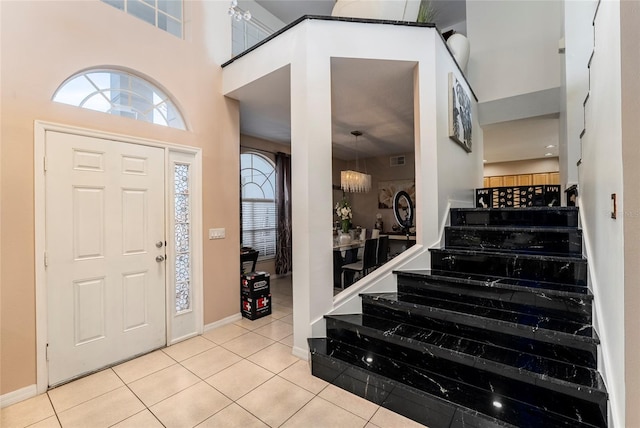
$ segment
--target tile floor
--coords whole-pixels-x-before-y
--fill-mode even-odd
[[[290,277],[271,280],[272,315],[253,321],[245,319],[209,331],[202,335],[99,372],[51,390],[46,393],[0,410],[0,428],[20,428],[79,427],[83,428],[212,427],[343,427],[390,428],[423,426],[312,376],[308,363],[292,355],[292,302]]]

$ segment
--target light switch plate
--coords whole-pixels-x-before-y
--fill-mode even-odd
[[[226,235],[226,233],[225,228],[211,228],[213,229],[209,229],[209,238],[210,240],[217,239],[224,239]]]

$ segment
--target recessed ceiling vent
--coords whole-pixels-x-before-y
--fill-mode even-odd
[[[406,160],[404,155],[399,155],[401,156],[394,156],[390,157],[390,167],[394,167],[403,166],[406,164]]]

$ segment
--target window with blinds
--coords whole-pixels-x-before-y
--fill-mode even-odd
[[[251,247],[259,252],[259,260],[274,258],[276,251],[276,241],[277,231],[276,227],[277,217],[275,195],[275,166],[268,158],[256,153],[243,153],[241,157],[241,169],[242,201],[241,207],[242,229],[242,247]]]

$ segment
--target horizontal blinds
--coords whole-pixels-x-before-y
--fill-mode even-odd
[[[276,253],[276,205],[274,200],[242,200],[242,246],[251,247],[259,251],[259,259],[274,258]]]

